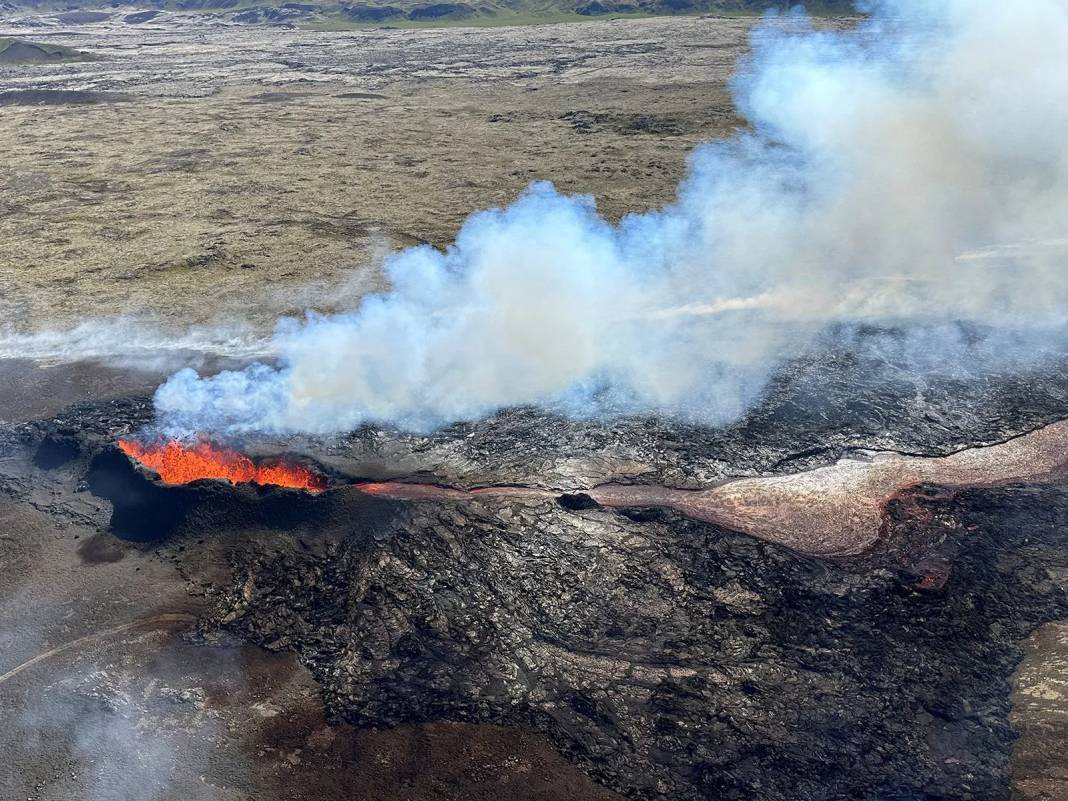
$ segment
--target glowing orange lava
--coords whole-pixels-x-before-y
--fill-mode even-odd
[[[235,451],[217,447],[205,441],[189,446],[176,441],[146,445],[128,440],[119,440],[118,445],[125,454],[158,473],[164,482],[172,484],[184,484],[202,478],[226,479],[233,483],[252,483],[301,489],[311,492],[319,492],[326,489],[326,479],[303,466],[283,463],[257,464],[248,457]]]

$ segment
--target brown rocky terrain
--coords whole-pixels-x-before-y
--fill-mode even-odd
[[[8,97],[0,128],[5,159],[0,171],[0,294],[6,326],[24,330],[75,323],[87,316],[142,316],[181,328],[195,323],[271,325],[278,313],[347,306],[380,284],[377,259],[389,248],[421,242],[445,245],[471,211],[511,201],[531,180],[552,180],[566,191],[592,193],[610,218],[671,200],[691,149],[702,140],[727,134],[739,125],[725,87],[753,20],[679,19],[479,30],[373,31],[336,34],[161,23],[148,31],[106,22],[51,38],[77,44],[100,58],[94,64],[0,68],[0,92]],[[87,92],[77,110],[48,102],[56,92]],[[28,89],[27,105],[12,104]]]

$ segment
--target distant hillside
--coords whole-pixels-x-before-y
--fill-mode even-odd
[[[0,65],[10,65],[67,62],[93,60],[91,55],[73,49],[57,45],[33,43],[17,39],[8,39],[0,38]]]
[[[510,17],[526,18],[553,17],[558,15],[597,16],[688,14],[699,13],[760,13],[772,8],[788,7],[797,3],[784,3],[773,0],[494,0],[454,0],[450,2],[428,2],[417,0],[355,0],[338,6],[336,17],[357,22],[388,22],[401,19],[417,22],[444,19],[471,19],[500,17],[503,21]],[[812,4],[814,10],[822,13],[832,11],[848,12],[852,10],[851,0],[831,0]]]
[[[63,24],[74,25],[111,19],[128,24],[150,23],[161,11],[199,11],[223,14],[238,22],[253,24],[293,25],[333,28],[373,25],[519,24],[605,16],[638,16],[705,13],[747,14],[804,4],[814,13],[852,13],[853,0],[813,0],[799,3],[780,0],[443,0],[323,0],[319,2],[283,2],[279,0],[106,0],[0,0],[0,8],[14,8],[24,13],[49,14]]]

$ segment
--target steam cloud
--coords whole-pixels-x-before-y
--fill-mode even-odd
[[[251,327],[238,326],[218,327],[193,327],[180,332],[163,330],[155,320],[116,317],[87,320],[68,330],[45,330],[28,333],[0,329],[0,359],[30,359],[47,364],[67,363],[81,361],[96,361],[115,366],[145,370],[174,370],[191,362],[202,362],[217,358],[244,359],[270,357],[269,345],[256,336]]]
[[[960,320],[1007,327],[1063,325],[1068,281],[1068,4],[1060,0],[996,3],[985,0],[884,0],[868,4],[869,18],[849,33],[818,32],[801,15],[769,19],[755,30],[753,52],[735,79],[735,100],[752,125],[749,132],[698,148],[674,205],[609,224],[597,215],[592,198],[561,196],[550,184],[535,183],[510,208],[474,214],[445,253],[424,246],[395,254],[384,265],[393,287],[348,313],[281,322],[272,343],[280,362],[203,378],[190,369],[175,374],[155,396],[161,428],[168,433],[337,432],[374,420],[423,429],[520,404],[544,404],[576,413],[662,412],[722,423],[751,405],[773,370],[828,326],[871,320],[941,330],[939,324]],[[949,347],[934,334],[924,347]]]

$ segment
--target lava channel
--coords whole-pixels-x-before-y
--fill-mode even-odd
[[[204,442],[188,445],[173,440],[145,445],[131,440],[120,440],[117,445],[128,456],[159,474],[163,482],[170,484],[186,484],[199,479],[225,479],[235,484],[250,483],[299,489],[314,493],[327,490],[327,479],[304,466],[282,462],[257,463],[244,454]]]
[[[1068,458],[1068,421],[1061,421],[1005,442],[968,448],[940,458],[858,450],[828,466],[793,474],[734,479],[706,489],[693,490],[651,485],[602,484],[582,491],[599,504],[612,508],[658,507],[671,509],[689,518],[717,524],[812,556],[835,557],[858,555],[871,549],[878,541],[888,502],[910,487],[926,482],[948,488],[997,485],[1020,480],[1045,480],[1061,473]],[[479,497],[516,497],[543,498],[554,494],[538,488],[494,487],[466,490],[429,485],[391,482],[357,485],[362,492],[405,500],[462,501]]]

